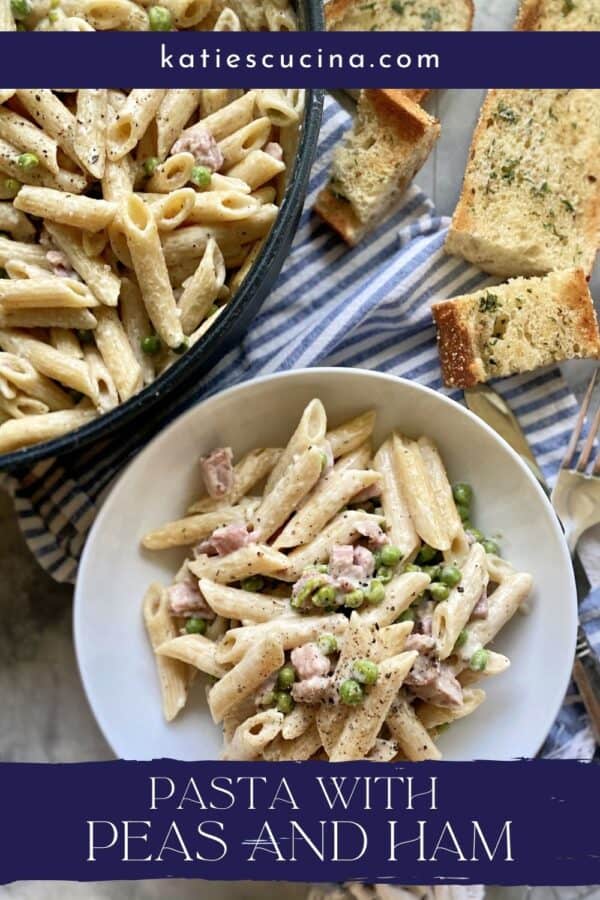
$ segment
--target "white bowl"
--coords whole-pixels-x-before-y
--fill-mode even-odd
[[[291,433],[305,404],[313,397],[321,398],[333,425],[368,408],[377,409],[376,443],[395,428],[413,436],[427,434],[437,442],[452,479],[470,481],[475,491],[474,522],[484,533],[501,535],[502,554],[518,568],[532,573],[535,585],[530,615],[517,615],[502,632],[495,645],[513,661],[507,672],[486,682],[487,699],[473,715],[449,728],[439,745],[446,760],[509,759],[536,755],[560,707],[569,680],[576,637],[576,595],[569,554],[554,512],[535,478],[508,445],[473,414],[440,394],[412,382],[365,370],[325,368],[294,371],[260,378],[229,389],[192,408],[159,434],[129,466],[106,500],[91,531],[81,561],[75,595],[74,622],[76,648],[83,682],[92,708],[103,733],[118,757],[141,759],[168,757],[187,760],[219,758],[222,735],[209,716],[200,678],[186,708],[171,725],[163,721],[154,661],[142,623],[141,600],[147,586],[153,579],[169,583],[184,553],[177,551],[148,552],[139,548],[141,535],[163,523],[180,516],[199,489],[198,456],[217,446],[230,445],[238,455],[253,447],[281,445]]]

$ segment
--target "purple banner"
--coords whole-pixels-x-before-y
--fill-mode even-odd
[[[600,32],[483,32],[463,33],[459,32],[239,33],[218,32],[142,33],[85,33],[37,32],[29,34],[0,34],[0,82],[23,88],[75,85],[81,88],[120,87],[237,87],[248,83],[254,87],[385,88],[477,88],[493,86],[500,88],[579,88],[600,86],[600,76],[595,62],[600,48]],[[27,66],[22,64],[23,52],[27,54]]]
[[[311,881],[388,881],[406,884],[462,883],[568,885],[600,883],[600,835],[596,820],[600,771],[597,766],[567,761],[377,764],[180,762],[161,760],[150,762],[114,762],[54,765],[0,764],[0,884],[20,880],[73,880],[90,881],[177,877],[232,880],[247,879]]]

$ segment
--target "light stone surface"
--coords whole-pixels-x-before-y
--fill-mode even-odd
[[[9,498],[0,491],[0,761],[76,761],[109,759],[112,753],[97,728],[81,686],[73,647],[71,621],[72,588],[54,583],[36,564],[20,535]],[[81,885],[58,883],[20,883],[0,889],[0,900],[118,900],[162,900],[196,898],[211,900],[282,897],[281,885],[227,885],[175,880],[167,882],[124,882],[101,885]],[[434,199],[438,212],[450,216],[458,196],[472,132],[483,91],[439,91],[429,101],[430,109],[442,120],[442,135],[433,155],[416,180]],[[477,0],[476,29],[510,28],[516,5],[515,0]],[[577,394],[581,395],[593,366],[584,363],[565,367],[565,373]],[[285,896],[291,900],[305,896],[303,887],[285,885]],[[549,891],[535,890],[533,900],[554,900]],[[573,888],[561,893],[560,900],[574,900],[578,895]],[[600,299],[598,266],[592,292]],[[592,900],[600,900],[600,892],[596,891]],[[600,536],[596,533],[596,553]]]

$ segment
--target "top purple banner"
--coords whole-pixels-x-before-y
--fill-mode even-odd
[[[0,34],[0,82],[17,88],[52,87],[75,84],[82,88],[112,87],[115,83],[127,87],[238,87],[251,83],[253,87],[356,88],[380,87],[387,88],[600,88],[600,72],[595,64],[600,48],[600,32],[430,32],[246,33],[212,32],[147,33],[93,32],[89,33],[37,32],[28,34]]]

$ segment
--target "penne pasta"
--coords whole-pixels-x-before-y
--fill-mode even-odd
[[[120,218],[124,228],[128,246],[137,280],[148,315],[161,339],[172,349],[181,346],[184,336],[171,286],[156,224],[150,212],[141,200],[131,193],[120,206]]]
[[[187,698],[188,681],[187,668],[180,660],[157,654],[155,657],[160,687],[164,717],[171,722],[184,706]],[[161,646],[175,638],[176,628],[169,611],[164,589],[155,583],[148,588],[143,603],[143,611],[144,621],[151,645],[155,651]]]
[[[280,644],[273,636],[268,635],[261,641],[251,647],[248,653],[215,684],[209,692],[208,701],[210,710],[214,721],[219,722],[229,710],[243,699],[251,694],[275,671],[280,668],[284,660],[284,654]]]

